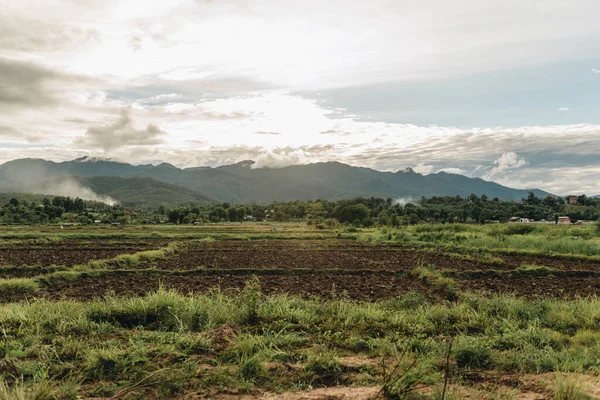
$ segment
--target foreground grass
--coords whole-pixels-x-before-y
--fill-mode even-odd
[[[520,373],[567,372],[600,372],[600,298],[591,298],[568,301],[544,300],[528,301],[508,296],[486,298],[463,294],[453,303],[429,304],[418,292],[376,303],[361,303],[348,300],[309,300],[286,296],[264,297],[256,280],[249,282],[239,296],[229,297],[217,292],[200,295],[184,295],[171,291],[161,290],[143,297],[125,298],[110,297],[90,302],[40,301],[0,305],[0,398],[75,399],[77,395],[100,396],[139,396],[163,398],[179,393],[208,394],[224,390],[250,392],[258,388],[273,391],[337,385],[384,385],[385,371],[405,360],[395,371],[400,377],[385,392],[400,393],[414,384],[439,385],[443,380],[449,343],[453,342],[449,367],[452,379],[457,380],[467,370],[496,370]],[[349,354],[365,360],[364,365],[347,366],[342,360]],[[431,279],[430,273],[423,269],[424,279]]]

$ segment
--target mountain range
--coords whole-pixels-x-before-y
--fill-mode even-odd
[[[239,203],[326,199],[335,200],[359,197],[371,197],[417,199],[423,196],[459,195],[465,197],[472,193],[479,195],[485,194],[490,198],[498,197],[503,200],[518,201],[527,195],[528,190],[515,189],[477,178],[442,172],[426,175],[420,174],[409,168],[395,172],[383,172],[368,168],[352,166],[337,162],[329,162],[290,166],[281,168],[254,168],[254,161],[243,161],[236,164],[217,167],[199,167],[182,169],[167,163],[156,165],[136,165],[108,160],[83,157],[72,161],[56,162],[39,159],[18,159],[0,165],[0,192],[14,191],[90,197],[89,192],[99,196],[91,200],[97,200],[107,196],[126,205],[166,206],[205,201]],[[544,197],[550,193],[533,188],[536,197]]]

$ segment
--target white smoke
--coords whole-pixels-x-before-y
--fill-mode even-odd
[[[98,201],[112,206],[119,203],[111,197],[97,194],[91,189],[85,186],[74,178],[70,176],[62,176],[48,173],[48,161],[32,159],[28,160],[22,160],[17,164],[8,169],[3,170],[3,176],[0,176],[0,190],[5,191],[9,191],[59,196],[68,196],[74,198],[78,197],[83,200]]]
[[[100,195],[96,193],[91,189],[70,178],[64,178],[54,182],[49,186],[43,189],[44,193],[43,194],[59,196],[68,196],[72,198],[78,198],[86,200],[102,202],[111,206],[118,204],[118,202],[109,196]]]
[[[413,204],[417,201],[415,199],[408,197],[401,197],[393,200],[393,204],[396,205],[404,206],[407,204]]]

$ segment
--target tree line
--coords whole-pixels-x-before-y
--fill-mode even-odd
[[[437,196],[410,201],[405,203],[389,198],[359,198],[348,200],[330,201],[326,200],[306,201],[274,202],[267,205],[250,204],[246,205],[234,205],[226,203],[211,205],[179,207],[162,211],[170,223],[219,222],[240,222],[248,219],[277,221],[304,220],[320,223],[329,220],[363,226],[382,225],[400,226],[425,222],[448,223],[463,223],[470,222],[483,223],[491,221],[507,222],[511,217],[527,218],[538,221],[545,220],[552,222],[559,216],[568,216],[573,220],[598,220],[600,216],[600,199],[578,196],[577,205],[570,205],[567,198],[548,196],[540,199],[531,192],[520,202],[502,201],[497,198],[490,199],[485,195],[479,196],[472,194],[465,198],[458,196]]]
[[[118,222],[123,224],[134,223],[157,223],[166,222],[180,224],[256,221],[270,221],[281,222],[295,220],[303,220],[315,224],[352,224],[358,226],[388,225],[393,226],[409,225],[424,222],[447,223],[484,223],[492,221],[507,222],[511,216],[536,220],[554,221],[560,216],[568,216],[573,220],[598,220],[600,216],[600,199],[579,196],[575,205],[569,203],[569,198],[553,197],[538,198],[532,192],[520,202],[504,201],[497,198],[490,199],[485,195],[479,196],[472,194],[464,198],[460,196],[437,196],[404,202],[390,198],[386,199],[372,197],[333,201],[328,200],[275,202],[266,205],[256,204],[233,204],[227,203],[190,205],[171,208],[159,207],[154,210],[138,210],[66,197],[45,198],[40,202],[12,199],[0,209],[0,224],[42,224],[68,221],[72,222],[89,223],[96,221],[103,223]]]

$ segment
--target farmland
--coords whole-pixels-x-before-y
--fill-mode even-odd
[[[0,323],[2,328],[0,397],[5,398],[180,398],[297,398],[307,392],[313,399],[352,393],[358,400],[385,395],[392,399],[410,395],[440,399],[446,382],[446,398],[549,398],[562,389],[593,394],[600,389],[594,377],[600,365],[600,303],[595,294],[600,288],[600,241],[596,226],[510,225],[418,225],[401,228],[360,229],[343,227],[323,228],[300,223],[203,225],[99,226],[0,227]]]

